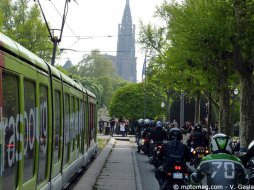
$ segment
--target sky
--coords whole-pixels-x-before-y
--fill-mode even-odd
[[[82,59],[83,54],[89,54],[94,49],[99,49],[103,54],[116,55],[117,44],[118,26],[121,22],[123,15],[126,0],[70,0],[66,22],[63,32],[62,40],[59,45],[59,48],[66,48],[83,52],[67,51],[63,51],[60,56],[60,59],[56,59],[56,64],[62,65],[69,59],[75,65]],[[164,0],[129,0],[132,18],[132,23],[136,25],[136,31],[135,38],[138,39],[139,27],[139,20],[146,24],[150,23],[154,24],[158,24],[162,21],[153,17],[157,5],[161,5]],[[40,0],[41,5],[47,21],[50,25],[51,29],[61,29],[62,18],[65,0]],[[142,78],[142,70],[144,59],[144,52],[141,51],[139,46],[136,42],[137,72],[137,79],[139,83]],[[55,30],[56,35],[58,35],[59,30]]]

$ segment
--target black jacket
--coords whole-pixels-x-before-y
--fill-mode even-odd
[[[166,131],[162,130],[164,129],[160,127],[156,127],[156,128],[150,131],[150,135],[149,136],[150,140],[153,140],[154,142],[163,141],[168,139]]]
[[[208,140],[205,133],[204,133],[200,131],[194,131],[190,136],[187,142],[188,146],[195,148],[198,146],[200,146],[207,147],[208,145]]]
[[[188,147],[180,141],[174,140],[166,142],[162,146],[161,151],[158,156],[160,159],[164,159],[166,161],[165,168],[167,170],[171,168],[172,164],[179,162],[185,163],[189,161],[190,161],[191,157],[190,156],[190,151]]]

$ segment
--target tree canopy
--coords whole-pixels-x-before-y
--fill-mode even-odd
[[[138,119],[143,117],[152,119],[157,118],[162,116],[161,100],[157,95],[156,90],[153,85],[148,85],[144,86],[144,83],[138,83],[140,84],[132,83],[118,89],[113,95],[110,105],[109,110],[111,115],[115,115],[117,117],[123,117],[127,118],[131,120]]]
[[[240,88],[240,115],[240,133],[242,137],[241,143],[244,148],[251,139],[254,133],[253,121],[254,111],[249,108],[254,104],[253,91],[253,47],[252,45],[254,40],[253,35],[254,28],[253,23],[253,11],[251,11],[254,5],[254,1],[243,1],[239,0],[229,1],[218,0],[220,1],[186,0],[179,3],[172,1],[166,1],[156,9],[156,15],[164,21],[164,25],[153,27],[151,25],[143,26],[141,32],[139,41],[145,50],[150,53],[155,54],[150,70],[157,70],[162,67],[165,74],[156,74],[156,77],[151,76],[150,78],[158,78],[165,83],[171,84],[166,87],[178,91],[183,91],[188,94],[193,94],[201,92],[209,97],[210,106],[216,105],[219,116],[219,121],[220,131],[230,135],[231,128],[230,121],[230,116],[233,92],[234,88]],[[248,136],[244,135],[245,132]]]
[[[0,31],[4,33],[37,55],[47,61],[51,60],[52,50],[52,44],[50,40],[47,28],[45,24],[42,20],[39,9],[37,4],[35,4],[31,7],[27,6],[29,1],[25,0],[18,0],[14,1],[10,0],[1,0],[0,5]]]

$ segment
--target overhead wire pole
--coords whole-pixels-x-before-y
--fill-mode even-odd
[[[144,64],[143,62],[142,77],[142,82],[144,82],[144,94],[143,103],[144,109],[143,116],[144,120],[146,116],[146,64],[147,60],[146,59],[147,55],[145,53]]]
[[[45,22],[49,33],[50,35],[51,40],[53,43],[53,49],[51,63],[54,67],[55,62],[57,46],[61,41],[63,31],[68,10],[68,2],[70,2],[70,0],[66,0],[65,2],[64,11],[62,19],[61,29],[58,30],[60,30],[60,35],[58,39],[58,37],[54,35],[54,31],[59,29],[51,29],[50,29],[45,15],[42,8],[41,4],[39,0],[37,0],[38,3],[40,8]]]

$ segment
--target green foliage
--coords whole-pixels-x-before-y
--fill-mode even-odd
[[[160,105],[161,105],[161,100],[156,96],[156,92],[154,91],[153,86],[149,85],[144,86],[144,83],[140,83],[138,84],[130,84],[120,88],[115,92],[111,100],[109,110],[111,115],[115,115],[117,117],[125,117],[131,120],[137,119],[139,118],[143,118],[144,114],[144,109],[145,107],[145,112],[146,118],[155,118],[156,116],[160,116],[162,112]]]
[[[104,55],[101,54],[99,50],[93,50],[90,54],[84,55],[82,60],[81,60],[77,66],[74,66],[68,69],[68,72],[80,80],[83,85],[91,91],[96,94],[98,100],[99,106],[103,106],[104,105],[108,106],[114,91],[120,87],[126,85],[127,83],[116,74],[116,71],[112,64],[112,61]]]
[[[175,1],[165,2],[156,10],[156,15],[165,22],[165,26],[150,27],[152,25],[142,26],[141,35],[139,41],[147,52],[157,52],[157,55],[150,60],[149,69],[152,73],[147,80],[154,83],[162,89],[170,90],[179,93],[183,91],[188,94],[193,95],[200,91],[206,94],[212,93],[215,102],[219,103],[220,118],[226,118],[221,124],[227,128],[229,123],[227,120],[230,110],[228,110],[229,106],[230,90],[238,81],[233,63],[234,51],[235,29],[236,21],[233,1],[221,1],[185,0],[180,4]]]
[[[48,31],[45,24],[44,24],[40,15],[40,11],[37,4],[33,5],[30,9],[28,6],[28,1],[24,0],[10,1],[12,0],[1,0],[0,5],[0,11],[3,19],[2,21],[3,25],[0,27],[0,31],[4,33],[21,44],[21,45],[25,47],[36,54],[40,57],[47,61],[50,61],[52,53],[52,44],[49,37]]]
[[[82,60],[79,62],[78,67],[78,71],[81,76],[94,77],[109,77],[111,78],[116,76],[116,72],[114,68],[110,59],[109,59],[105,56],[101,54],[99,50],[93,50],[92,49],[91,54],[84,55]]]
[[[60,71],[68,76],[69,76],[69,72],[66,70],[60,65],[56,65],[55,67]]]
[[[107,106],[108,106],[109,103],[113,93],[113,90],[111,78],[107,77],[97,77],[98,81],[102,87],[103,91],[102,90],[101,102],[101,106],[103,106],[103,104]]]

